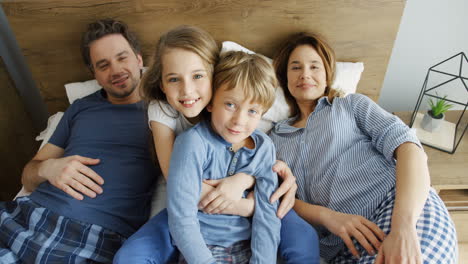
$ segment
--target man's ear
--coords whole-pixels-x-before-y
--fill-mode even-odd
[[[138,66],[139,64],[140,69],[144,68],[143,67],[143,59],[141,55],[142,54],[137,54]]]
[[[212,112],[212,103],[209,103],[206,107],[206,109],[209,111],[207,112]]]

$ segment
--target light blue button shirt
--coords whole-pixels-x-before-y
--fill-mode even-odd
[[[255,144],[255,148],[251,149],[244,147],[235,152],[231,150],[231,145],[213,131],[209,123],[205,121],[179,135],[176,139],[171,157],[167,187],[169,224],[171,234],[178,248],[189,263],[214,263],[215,261],[206,245],[216,245],[228,247],[236,242],[251,239],[251,245],[252,255],[250,263],[276,263],[277,249],[280,239],[280,220],[276,215],[278,203],[270,204],[269,199],[278,186],[278,176],[271,170],[276,159],[274,146],[270,138],[262,132],[256,130],[251,136]],[[255,176],[255,211],[252,219],[233,215],[210,215],[198,210],[197,206],[201,192],[201,184],[203,179],[221,179],[240,172]]]
[[[331,104],[326,97],[320,98],[314,112],[309,115],[306,126],[302,129],[291,126],[295,119],[294,117],[276,124],[270,135],[277,150],[277,158],[286,162],[290,167],[297,180],[298,188],[297,194],[299,199],[309,203],[326,207],[344,213],[361,215],[369,219],[389,192],[395,185],[395,168],[394,151],[401,143],[412,142],[421,146],[414,132],[397,117],[385,111],[367,97],[359,94],[353,94],[343,98],[335,98]],[[340,238],[318,226],[321,246],[321,256],[328,259],[334,256],[344,245]]]

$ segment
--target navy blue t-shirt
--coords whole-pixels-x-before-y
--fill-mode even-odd
[[[104,179],[103,193],[94,198],[85,197],[82,201],[77,200],[45,181],[31,194],[31,199],[43,206],[61,215],[81,221],[100,225],[128,237],[134,232],[148,219],[151,198],[156,171],[154,163],[151,158],[149,143],[151,139],[144,104],[140,102],[134,104],[122,105],[112,104],[104,98],[101,91],[97,92],[76,101],[71,105],[62,118],[49,142],[65,150],[64,156],[79,155],[92,158],[99,158],[101,163],[89,167]]]

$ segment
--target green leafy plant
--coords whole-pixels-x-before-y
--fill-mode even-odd
[[[454,106],[445,100],[447,96],[446,94],[441,100],[440,98],[433,100],[431,97],[429,100],[429,105],[431,109],[429,112],[433,118],[439,119],[442,118],[442,115],[451,108]]]

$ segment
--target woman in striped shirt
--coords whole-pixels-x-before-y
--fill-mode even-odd
[[[336,263],[448,263],[455,263],[458,251],[454,226],[443,203],[430,186],[427,158],[416,136],[401,120],[385,111],[367,97],[355,93],[341,99],[336,91],[330,88],[334,77],[335,56],[333,51],[323,39],[313,34],[300,33],[289,39],[281,48],[274,62],[276,73],[292,111],[292,117],[275,125],[271,135],[277,149],[277,158],[286,162],[291,168],[297,179],[298,189],[294,210],[319,231],[321,256],[327,260]]]

